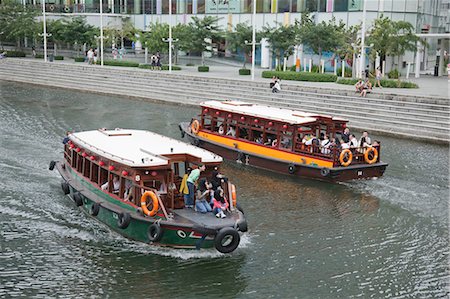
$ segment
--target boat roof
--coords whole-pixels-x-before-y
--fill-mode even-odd
[[[257,117],[293,124],[305,124],[315,122],[319,118],[327,118],[333,121],[339,121],[348,122],[348,120],[328,115],[309,113],[296,110],[274,107],[263,105],[231,100],[232,101],[223,101],[209,100],[201,103],[201,106],[221,110]]]
[[[202,163],[207,163],[222,162],[222,157],[208,151],[180,141],[148,131],[142,130],[120,129],[109,130],[103,129],[73,133],[69,135],[70,140],[91,151],[102,157],[133,167],[144,167],[163,166],[169,164],[169,158],[163,156],[167,155],[186,154],[200,158]]]

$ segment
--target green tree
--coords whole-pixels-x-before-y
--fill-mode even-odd
[[[35,20],[35,18],[38,14],[37,10],[30,6],[25,6],[18,2],[13,0],[0,1],[0,31],[4,33],[0,34],[1,41],[7,40],[16,42],[16,48],[22,48],[22,41],[26,38],[31,38],[37,35],[39,31],[38,24]]]
[[[263,29],[262,36],[268,39],[270,43],[270,49],[274,57],[276,57],[277,64],[280,69],[281,66],[280,60],[282,56],[286,58],[293,54],[295,44],[298,44],[298,35],[297,30],[295,25],[283,26],[279,23],[275,23],[277,24],[273,27],[265,26]]]
[[[227,32],[226,36],[227,42],[227,48],[235,52],[239,49],[242,49],[245,55],[243,67],[245,70],[246,66],[246,63],[252,51],[252,27],[246,23],[239,23],[235,26],[234,31]],[[256,41],[260,40],[260,36],[259,32],[256,32]]]
[[[190,45],[189,47],[190,51],[197,52],[201,53],[202,61],[203,66],[205,62],[204,52],[211,52],[211,41],[219,37],[220,33],[220,29],[218,25],[217,26],[218,17],[207,16],[203,18],[193,17],[192,20],[189,24],[190,34],[189,32]]]
[[[122,18],[122,22],[119,26],[115,25],[106,27],[104,30],[104,35],[106,42],[116,47],[120,41],[121,48],[124,47],[124,39],[126,38],[133,41],[137,40],[136,34],[140,33],[135,27],[131,21],[129,17],[125,18]]]
[[[164,39],[167,39],[169,34],[169,25],[166,23],[160,23],[159,22],[150,24],[148,28],[148,32],[144,32],[141,37],[141,41],[148,49],[150,53],[156,53],[158,50],[162,53],[168,53],[168,43],[164,42]]]
[[[399,59],[407,51],[415,51],[417,48],[417,42],[419,38],[414,32],[414,27],[409,22],[401,21],[393,21],[387,17],[382,16],[375,20],[372,28],[369,32],[369,36],[367,40],[367,44],[373,44],[370,55],[375,58],[377,51],[382,61],[386,60],[386,56],[397,56]]]

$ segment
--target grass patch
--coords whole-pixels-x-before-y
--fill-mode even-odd
[[[319,82],[334,82],[337,80],[337,76],[332,74],[324,74],[304,72],[299,72],[285,71],[287,72],[279,71],[262,71],[262,78],[271,78],[274,76],[281,78],[279,79],[288,80],[300,81]]]
[[[387,88],[419,88],[417,84],[410,82],[406,81],[394,80],[382,79],[381,81],[380,79],[381,86]],[[351,85],[355,85],[358,80],[359,79],[345,79],[339,78],[336,83],[340,84]],[[375,88],[376,79],[371,79],[370,81]]]

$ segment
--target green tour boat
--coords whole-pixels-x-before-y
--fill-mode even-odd
[[[222,253],[230,253],[238,247],[241,234],[247,231],[247,224],[242,209],[236,200],[235,186],[223,175],[216,175],[222,161],[221,157],[208,151],[152,132],[140,130],[118,129],[111,130],[100,129],[85,132],[69,133],[64,140],[64,159],[50,162],[49,170],[57,169],[63,178],[61,185],[63,191],[82,211],[108,226],[113,230],[130,239],[150,244],[189,249],[215,248]],[[192,208],[185,207],[183,188],[190,169],[197,169],[201,165],[205,165],[205,171],[201,172],[200,179],[210,179],[213,175],[220,178],[215,188],[223,191],[223,197],[228,204],[221,217],[211,212],[201,213]]]

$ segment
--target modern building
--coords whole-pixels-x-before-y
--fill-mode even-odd
[[[363,16],[363,6],[366,5],[366,27],[369,29],[374,20],[382,15],[390,18],[395,21],[402,20],[411,23],[417,33],[425,34],[450,33],[449,13],[450,9],[450,0],[256,0],[256,28],[260,29],[267,25],[272,26],[293,23],[295,19],[300,19],[303,12],[309,12],[316,22],[327,21],[333,19],[342,20],[349,26],[361,24]],[[175,24],[180,23],[189,23],[193,16],[200,16],[212,15],[220,17],[219,24],[222,28],[230,30],[235,24],[243,22],[252,23],[252,0],[101,0],[45,0],[47,13],[56,17],[63,15],[85,15],[89,23],[99,26],[99,6],[102,1],[104,14],[103,25],[118,24],[118,20],[128,16],[137,28],[145,30],[150,23],[159,22]],[[427,40],[429,45],[420,55],[420,70],[427,70],[435,65],[438,50],[448,51],[448,38],[436,37]],[[404,71],[409,63],[412,72],[417,61],[414,53],[406,53],[397,67]],[[24,4],[30,4],[39,5],[41,0],[22,0]],[[172,6],[172,15],[169,19],[169,2]]]

